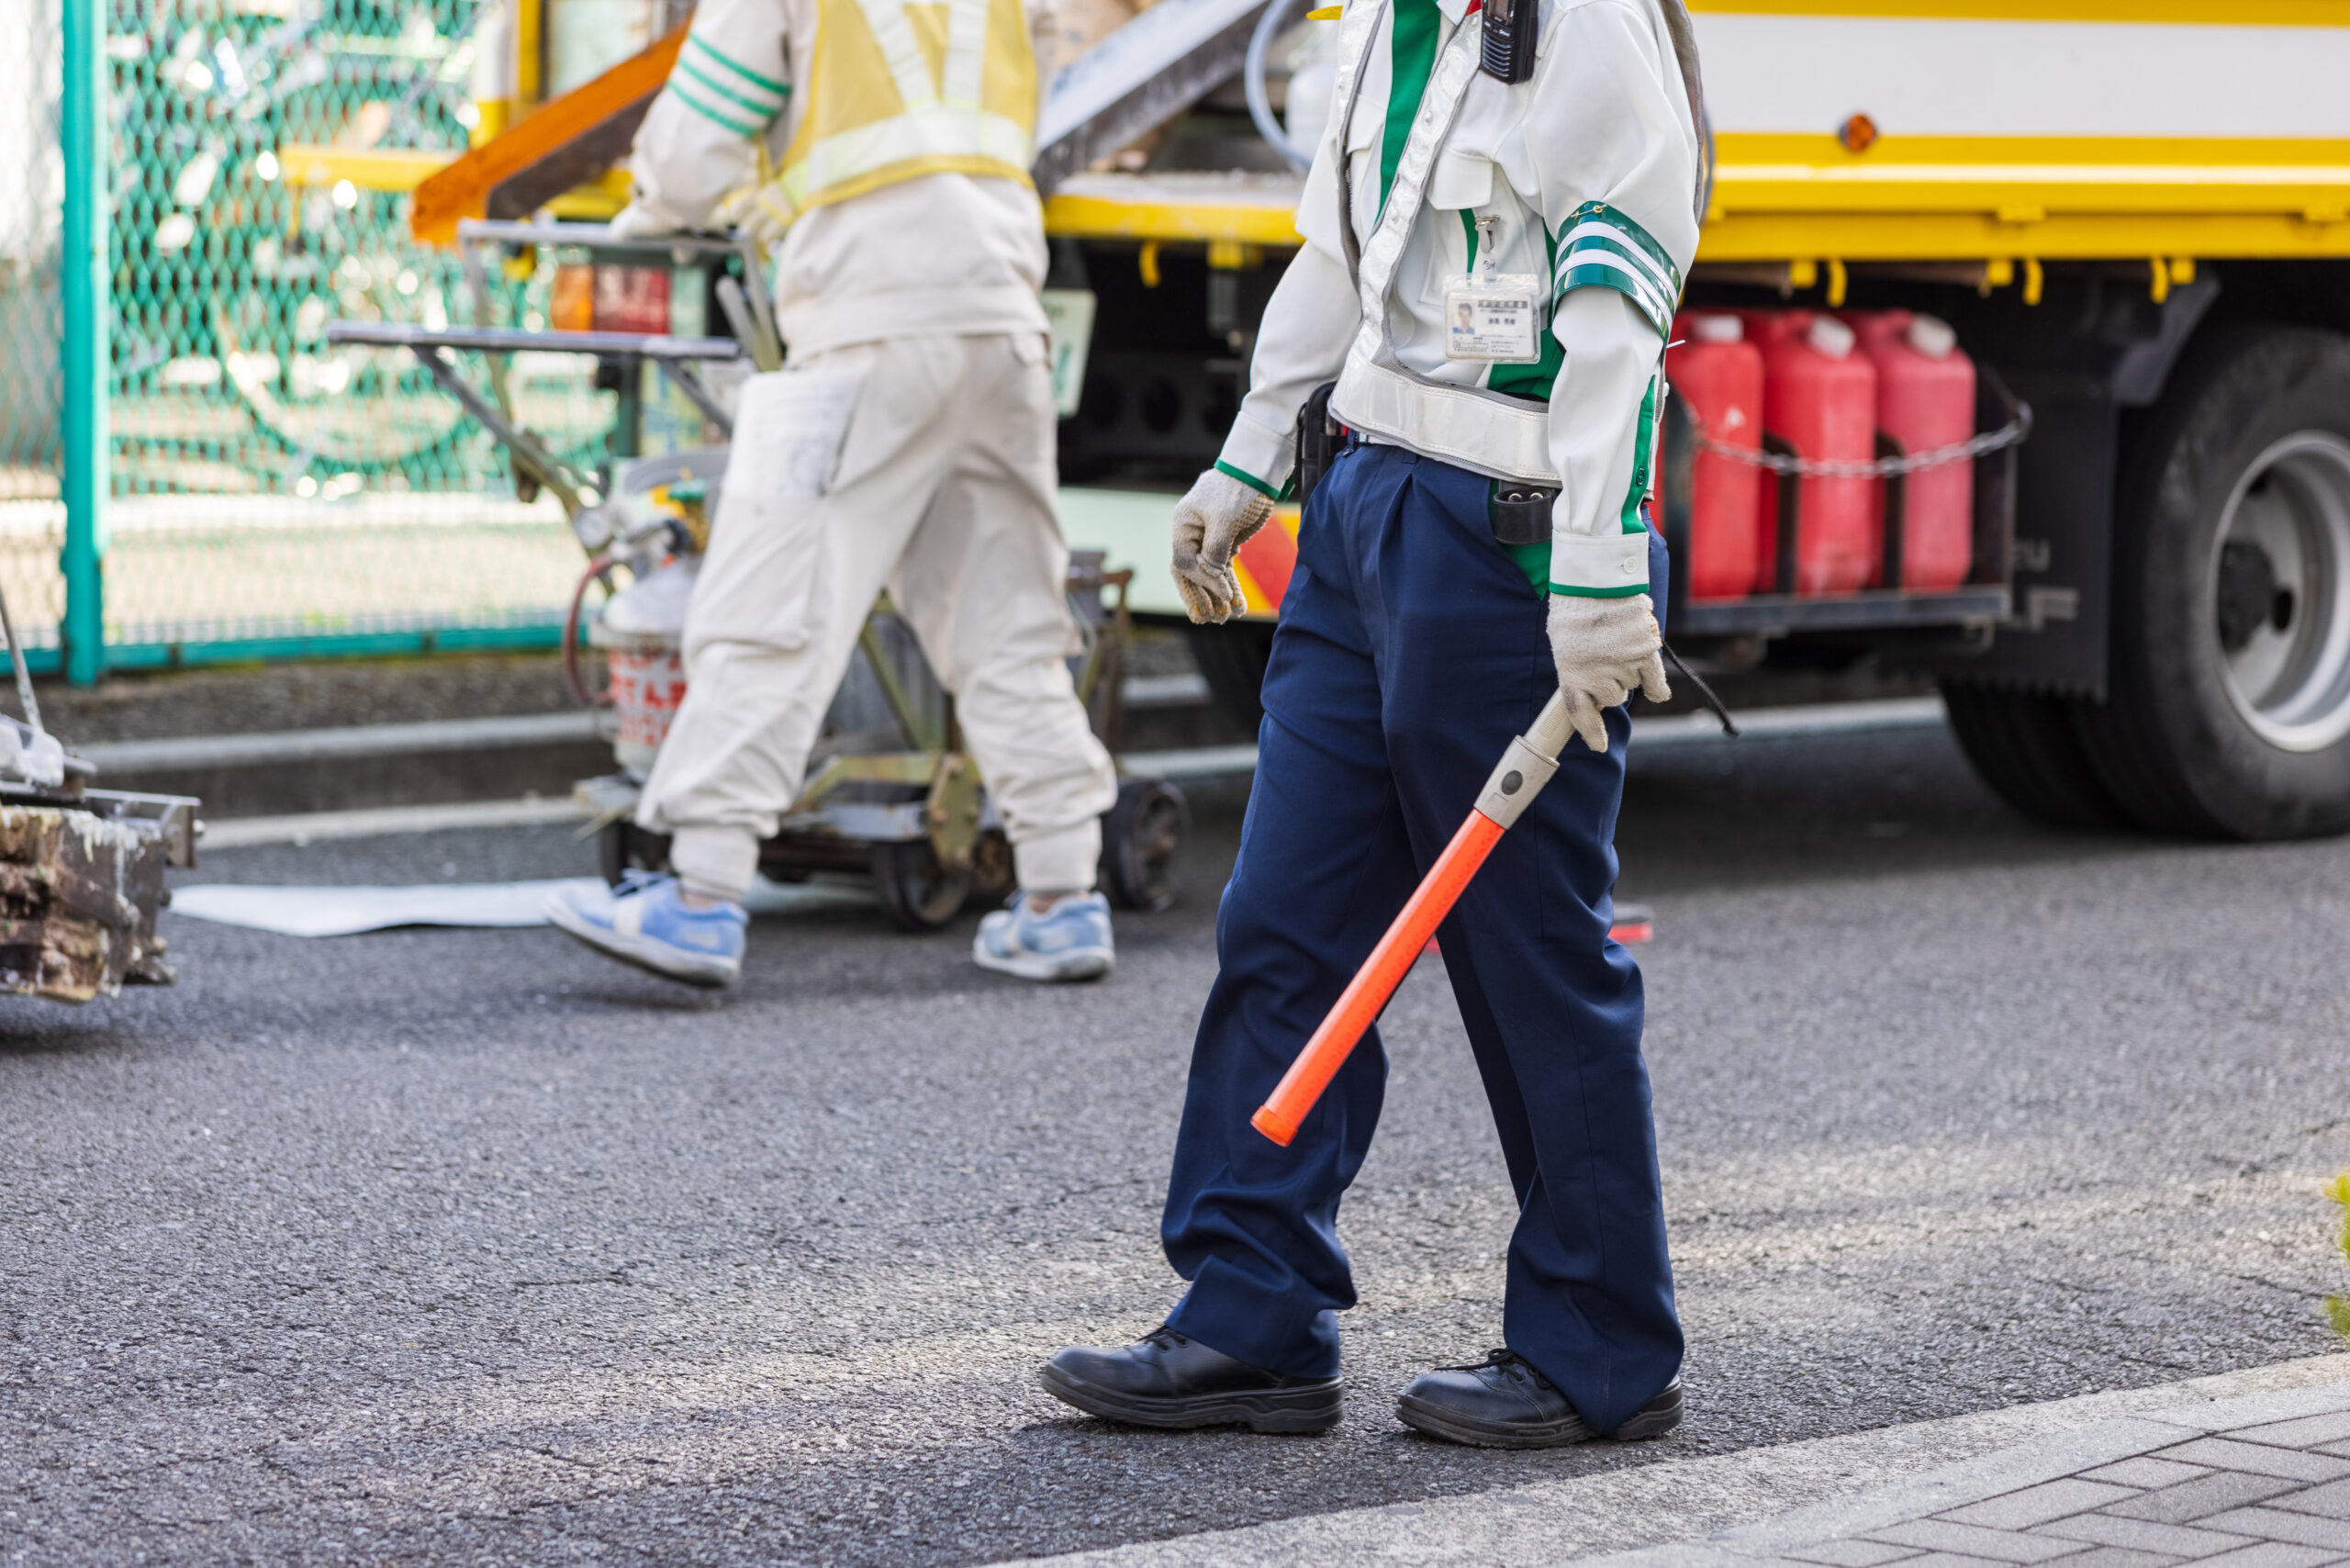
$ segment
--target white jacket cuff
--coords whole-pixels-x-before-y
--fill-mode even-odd
[[[1625,598],[1649,591],[1649,534],[1645,532],[1593,537],[1553,534],[1550,589],[1554,594],[1592,598]]]
[[[1217,469],[1277,500],[1289,487],[1295,465],[1294,430],[1274,431],[1243,414],[1237,418],[1219,454]]]

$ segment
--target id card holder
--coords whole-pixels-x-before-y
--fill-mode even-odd
[[[1442,296],[1446,357],[1450,360],[1505,364],[1530,364],[1539,362],[1546,279],[1534,274],[1499,274],[1483,266],[1467,275],[1457,277],[1447,286]],[[1494,220],[1487,218],[1478,225],[1484,237],[1483,256],[1491,260]]]
[[[1455,280],[1445,291],[1446,355],[1449,359],[1508,364],[1530,364],[1539,361],[1543,279],[1534,275],[1479,274]]]

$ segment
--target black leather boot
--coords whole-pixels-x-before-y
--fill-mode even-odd
[[[1489,1352],[1486,1361],[1472,1366],[1434,1370],[1416,1378],[1398,1399],[1398,1415],[1404,1423],[1431,1436],[1467,1445],[1505,1448],[1543,1448],[1583,1442],[1598,1436],[1559,1389],[1535,1367],[1505,1348]],[[1677,1378],[1610,1435],[1621,1441],[1662,1437],[1678,1428],[1681,1411],[1681,1392]]]
[[[1118,1422],[1169,1429],[1239,1425],[1259,1433],[1311,1433],[1330,1430],[1341,1417],[1341,1381],[1293,1379],[1250,1366],[1162,1326],[1136,1344],[1110,1351],[1074,1347],[1058,1352],[1041,1371],[1042,1383],[1054,1396],[1090,1414]]]

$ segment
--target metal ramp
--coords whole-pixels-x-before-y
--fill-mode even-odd
[[[1250,36],[1269,0],[1160,0],[1060,71],[1051,84],[1039,114],[1033,174],[1040,195],[1048,196],[1063,179],[1179,116],[1240,70]],[[418,239],[442,245],[453,243],[460,219],[518,218],[625,158],[638,124],[665,81],[685,34],[682,28],[594,80],[552,101],[424,182],[417,190],[410,225]]]
[[[1269,0],[1160,0],[1114,31],[1056,75],[1039,116],[1032,173],[1040,195],[1049,196],[1063,180],[1177,117],[1240,71],[1251,35]]]

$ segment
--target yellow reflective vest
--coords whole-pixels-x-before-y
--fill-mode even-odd
[[[949,172],[1028,183],[1039,89],[1023,0],[954,0],[919,4],[898,0],[819,0],[801,116],[778,170],[761,183],[751,204],[779,229],[809,209],[924,175]]]

